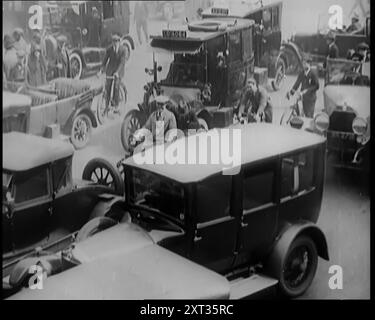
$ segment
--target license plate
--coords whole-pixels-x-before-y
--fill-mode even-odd
[[[187,38],[187,34],[186,31],[182,30],[163,30],[162,33],[163,38]]]
[[[211,10],[211,14],[219,15],[228,16],[229,14],[229,9],[225,8],[212,8]]]
[[[337,138],[350,141],[355,141],[355,134],[351,133],[341,132],[330,132],[331,137],[333,138]]]

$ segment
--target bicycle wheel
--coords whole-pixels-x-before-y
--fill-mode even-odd
[[[105,90],[98,99],[97,104],[97,116],[98,122],[102,125],[104,124],[108,115],[108,108],[106,108],[106,95]]]

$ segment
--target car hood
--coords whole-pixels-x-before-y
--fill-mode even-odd
[[[353,111],[356,115],[365,119],[370,116],[370,87],[350,86],[342,85],[338,86],[332,85],[327,85],[324,90],[324,101],[325,109],[329,116],[330,116],[337,107],[344,107],[344,105],[348,106],[348,110]]]
[[[229,284],[226,278],[157,245],[147,233],[133,224],[120,224],[78,244],[74,251],[74,256],[81,258],[82,264],[56,275],[50,277],[44,281],[42,290],[23,289],[9,299],[65,299],[88,299],[92,300],[115,299],[119,300],[136,299],[227,299],[230,293]]]

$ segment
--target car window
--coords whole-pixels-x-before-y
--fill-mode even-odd
[[[251,29],[246,29],[242,31],[242,35],[243,53],[243,58],[244,60],[250,58],[252,54],[252,36]]]
[[[44,169],[34,171],[30,173],[20,174],[17,176],[15,186],[15,203],[20,203],[32,200],[46,196],[49,194],[48,179],[48,168],[42,168]]]
[[[281,180],[281,198],[289,196],[294,195],[302,191],[311,189],[313,187],[314,161],[314,154],[313,150],[311,150],[295,155],[286,157],[282,159]]]
[[[241,44],[241,33],[239,32],[229,33],[229,52],[230,62],[241,60],[242,53]]]
[[[275,6],[277,7],[272,8],[272,29],[274,30],[276,30],[280,29],[279,16],[279,7]]]
[[[220,218],[225,217],[230,215],[230,203],[231,189],[232,177],[228,175],[219,175],[207,179],[197,185],[197,206],[198,222],[206,222],[214,220]]]
[[[273,200],[274,170],[266,170],[262,172],[256,172],[253,170],[248,172],[245,171],[243,183],[243,210],[248,210],[256,208],[265,204],[271,203]]]
[[[271,29],[272,23],[272,14],[271,9],[264,9],[263,12],[262,16],[263,24],[264,28],[266,31]]]
[[[71,158],[67,158],[69,159],[65,159],[55,162],[52,167],[52,171],[53,183],[54,191],[58,192],[71,187],[72,178],[71,175],[71,166],[72,162]]]

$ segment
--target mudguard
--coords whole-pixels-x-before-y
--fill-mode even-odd
[[[76,108],[74,112],[73,112],[64,126],[62,131],[63,131],[64,134],[68,134],[69,135],[72,129],[73,121],[78,115],[82,113],[87,115],[90,119],[92,123],[92,125],[95,129],[98,125],[98,124],[95,116],[91,109],[87,108]]]
[[[82,264],[50,277],[43,282],[43,290],[36,290],[24,289],[9,298],[13,300],[24,299],[46,299],[50,300],[61,299],[91,299],[95,300],[110,299],[134,299],[138,300],[145,299],[228,299],[230,294],[230,288],[228,280],[220,275],[157,245],[147,233],[132,224],[120,224],[95,235],[76,245],[73,253],[76,258],[78,257]]]
[[[302,54],[298,46],[294,43],[290,41],[286,42],[283,42],[281,46],[280,51],[278,58],[282,58],[284,59],[286,63],[286,67],[289,68],[292,60],[290,56],[290,54],[294,54],[299,64],[299,66],[302,66]]]
[[[134,50],[135,48],[135,46],[134,41],[130,35],[127,35],[122,38],[123,42],[125,40],[129,42],[131,46],[131,49]]]

